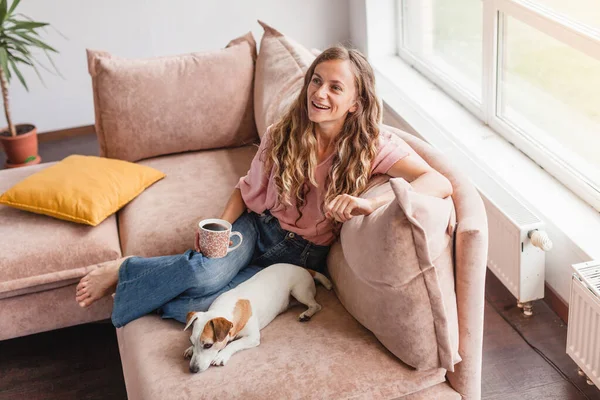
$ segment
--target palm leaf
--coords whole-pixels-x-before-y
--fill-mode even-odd
[[[7,15],[10,16],[20,2],[20,0],[14,0],[13,3],[12,3]]]
[[[50,25],[48,23],[38,22],[22,21],[18,21],[10,20],[8,21],[13,22],[13,25],[5,29],[5,30],[9,31],[24,30],[30,30],[32,34],[36,34],[38,33],[33,30],[35,29]]]
[[[7,0],[1,0],[0,3],[0,23],[4,23],[5,20],[7,16]]]
[[[30,60],[29,60],[19,57],[12,55],[9,51],[9,59],[11,59],[11,58],[16,62],[18,62],[26,64],[30,66],[34,65],[32,64],[34,63]]]
[[[15,14],[15,16],[20,16],[30,21],[33,21],[33,19],[24,14],[20,13],[16,13],[18,14]]]
[[[11,45],[14,46],[14,52],[19,54],[23,57],[18,57],[16,55],[12,54],[13,58],[17,59],[17,58],[21,61],[30,66],[33,67],[36,74],[42,83],[45,85],[45,83],[36,65],[36,64],[48,72],[54,74],[54,72],[49,69],[44,65],[36,59],[26,46],[27,46],[27,43],[17,40]]]
[[[45,87],[46,87],[45,83],[35,63],[31,65],[39,79],[44,86]]]
[[[43,49],[57,53],[58,53],[58,51],[50,46],[39,40],[23,32],[17,31],[13,32],[26,41],[32,46],[38,47]]]
[[[13,36],[6,34],[3,35],[4,41],[4,43],[8,44],[6,45],[14,44],[16,43],[20,45],[25,46],[29,45],[29,43],[23,40],[17,38]]]
[[[57,75],[64,79],[64,76],[61,74],[53,60],[47,50],[44,53],[52,66]]]
[[[29,91],[28,87],[21,73],[13,60],[14,59],[8,58],[10,65],[17,76],[22,85],[24,86],[27,91]]]
[[[13,50],[13,51],[18,53],[24,56],[24,57],[28,57],[31,56],[31,52],[26,47],[19,44],[13,44],[9,46],[7,46],[7,49]]]
[[[26,90],[29,90],[25,78],[21,72],[20,68],[24,65],[31,66],[42,83],[45,84],[39,69],[42,68],[50,73],[57,74],[62,77],[49,52],[58,53],[56,49],[50,46],[43,41],[38,30],[49,26],[49,23],[35,21],[24,14],[14,12],[22,0],[11,0],[10,5],[8,0],[0,0],[0,66],[3,70],[9,83],[13,75],[17,77]],[[34,48],[41,49],[47,58],[54,72],[48,68],[35,57],[34,53],[38,53]]]

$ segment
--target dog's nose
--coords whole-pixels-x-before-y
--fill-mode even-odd
[[[199,366],[195,365],[190,365],[189,369],[191,373],[197,373],[199,370]]]

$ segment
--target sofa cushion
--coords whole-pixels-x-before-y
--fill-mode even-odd
[[[87,273],[91,265],[119,258],[121,254],[115,215],[111,216],[95,227],[59,220],[0,205],[0,255],[0,298],[8,297],[70,284]],[[57,163],[45,163],[39,165],[9,170],[0,171],[0,192],[4,192],[18,182]]]
[[[93,84],[96,127],[101,155],[131,161],[162,155],[194,150],[236,146],[254,141],[257,137],[253,113],[253,87],[256,46],[253,36],[249,33],[234,40],[223,50],[149,59],[121,59],[104,52],[88,50],[88,64]]]
[[[304,83],[304,75],[316,57],[306,48],[263,22],[259,21],[264,30],[264,34],[261,40],[256,66],[254,96],[254,110],[257,129],[261,137],[266,132],[266,128],[278,120],[292,103],[297,98]]]
[[[95,226],[122,207],[153,183],[164,177],[163,173],[152,168],[125,161],[92,156],[72,155],[63,160],[22,180],[0,196],[0,204],[73,222]]]
[[[23,296],[13,296],[6,298],[0,298],[0,341],[9,339],[62,328],[80,324],[110,319],[114,299],[110,296],[106,296],[96,301],[92,307],[86,308],[81,308],[75,300],[76,283],[71,284],[67,284],[50,290],[36,291]]]
[[[166,156],[141,161],[138,163],[155,168],[166,173],[167,177],[152,186],[126,206],[118,214],[119,230],[123,255],[152,256],[178,254],[194,247],[194,236],[198,221],[209,218],[219,218],[240,177],[247,173],[252,159],[257,150],[257,146],[251,145],[238,148],[214,150]]]
[[[451,371],[460,359],[458,352],[458,323],[453,273],[452,240],[454,221],[454,206],[451,198],[442,199],[414,192],[403,178],[393,178],[388,183],[371,189],[360,196],[364,198],[378,197],[391,189],[396,198],[367,216],[357,216],[344,224],[341,231],[340,240],[343,250],[328,266],[340,299],[348,311],[367,328],[393,353],[406,363],[417,369],[424,369],[441,367]]]
[[[184,359],[183,352],[189,345],[190,331],[183,331],[184,325],[174,321],[162,320],[156,315],[142,317],[116,330],[129,400],[210,399],[354,399],[397,398],[439,384],[445,380],[443,369],[417,371],[405,365],[385,349],[369,331],[364,328],[346,312],[333,293],[319,286],[316,299],[324,308],[307,323],[299,323],[297,317],[304,309],[297,305],[279,316],[261,331],[261,343],[258,347],[235,353],[225,367],[212,367],[203,373],[193,374],[189,373],[189,360]]]

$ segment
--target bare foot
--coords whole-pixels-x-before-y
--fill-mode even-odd
[[[89,306],[99,299],[109,294],[114,292],[118,279],[118,274],[119,268],[125,259],[120,259],[101,264],[100,267],[90,272],[84,277],[81,280],[76,289],[76,300],[80,306],[85,308]]]

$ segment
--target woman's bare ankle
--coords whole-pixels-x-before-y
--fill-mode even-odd
[[[88,307],[96,301],[114,292],[118,283],[119,271],[125,260],[132,256],[126,257],[99,264],[97,268],[91,271],[85,276],[81,280],[76,289],[76,300],[81,307]]]

